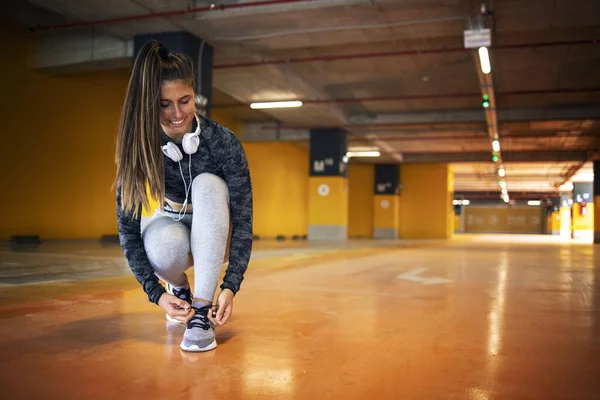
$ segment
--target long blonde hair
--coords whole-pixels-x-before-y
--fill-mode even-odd
[[[193,65],[189,57],[184,54],[170,53],[166,47],[159,42],[153,41],[144,45],[140,50],[134,62],[127,89],[117,136],[115,161],[117,166],[115,185],[121,188],[121,206],[125,212],[132,213],[137,219],[143,207],[149,209],[149,201],[146,190],[148,185],[150,196],[162,202],[165,193],[163,160],[161,146],[159,113],[160,91],[162,82],[180,80],[194,88],[195,84]]]

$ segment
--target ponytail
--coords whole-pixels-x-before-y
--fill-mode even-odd
[[[160,91],[162,82],[180,79],[194,87],[194,75],[191,61],[186,55],[169,53],[168,49],[159,42],[153,41],[143,45],[135,59],[127,89],[117,136],[115,163],[116,161],[117,169],[115,184],[121,187],[121,206],[125,212],[132,213],[135,218],[139,217],[140,207],[149,208],[149,202],[146,191],[147,185],[151,197],[161,202],[165,193],[160,131],[159,112]]]

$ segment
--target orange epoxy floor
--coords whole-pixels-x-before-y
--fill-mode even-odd
[[[143,293],[124,268],[117,249],[88,248],[82,245],[41,249],[35,253],[0,251],[0,277],[0,399],[357,399],[374,398],[397,399],[588,399],[600,397],[600,261],[598,247],[545,236],[466,236],[450,242],[407,243],[373,248],[367,244],[321,247],[298,244],[278,244],[271,249],[260,244],[241,291],[234,301],[234,316],[229,325],[217,330],[218,349],[208,353],[192,354],[178,350],[183,328],[166,322],[160,309],[146,301]],[[21,268],[30,278],[21,283],[14,273]]]

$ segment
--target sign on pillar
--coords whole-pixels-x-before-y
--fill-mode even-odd
[[[373,237],[376,239],[397,239],[399,230],[399,165],[395,164],[375,164],[375,171],[374,200],[374,226]]]
[[[348,197],[347,166],[345,157],[347,150],[347,133],[343,129],[315,129],[310,131],[310,164],[309,187],[309,217],[308,240],[347,240],[348,220]]]

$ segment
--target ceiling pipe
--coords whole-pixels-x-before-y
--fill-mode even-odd
[[[301,99],[303,105],[316,105],[321,104],[344,103],[373,102],[407,100],[422,100],[444,98],[480,98],[481,92],[470,92],[468,93],[455,93],[443,94],[421,95],[395,96],[354,97],[350,98],[324,99],[305,100]],[[497,92],[497,96],[537,95],[546,94],[590,93],[600,92],[600,88],[585,88],[583,89],[571,88],[569,89],[546,90],[511,91],[503,92]],[[251,103],[238,103],[236,104],[216,104],[211,107],[215,108],[227,108],[248,107]],[[266,100],[263,102],[268,102],[271,100]]]
[[[267,60],[252,62],[245,62],[214,65],[213,69],[225,69],[262,66],[271,65],[301,63],[337,61],[344,60],[407,56],[434,54],[454,53],[456,52],[465,53],[470,50],[463,47],[420,50],[363,53],[340,55],[321,56]],[[535,47],[548,47],[578,45],[587,45],[600,43],[600,39],[593,39],[551,42],[538,42],[490,46],[489,49],[519,49]]]
[[[128,16],[111,18],[97,20],[85,21],[46,26],[37,26],[30,29],[32,32],[41,31],[59,30],[72,28],[96,26],[114,23],[135,21],[145,19],[162,18],[180,16],[191,14],[210,12],[216,12],[229,9],[237,9],[282,4],[309,2],[312,0],[263,0],[261,1],[254,1],[242,3],[224,4],[212,4],[207,6],[160,12],[154,12],[145,14]]]

